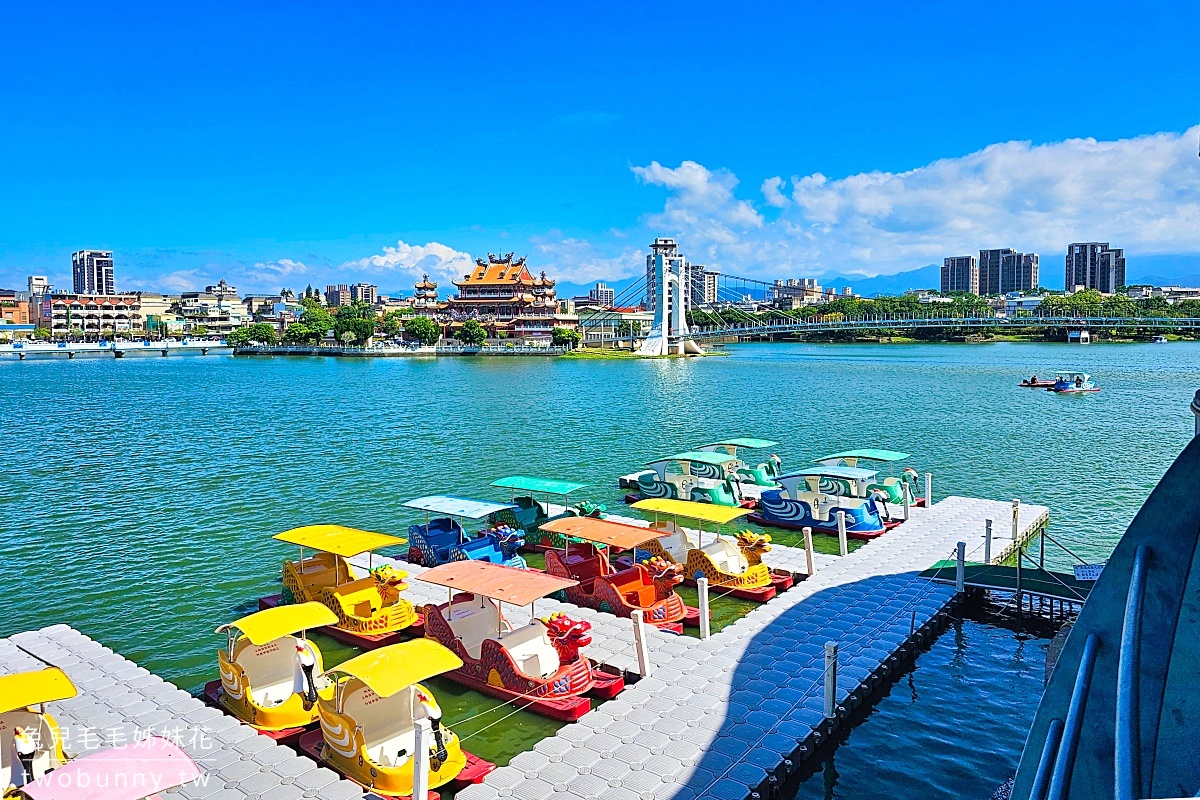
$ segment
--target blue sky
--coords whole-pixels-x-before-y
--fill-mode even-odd
[[[225,275],[244,291],[366,278],[388,290],[405,289],[423,268],[445,278],[488,249],[529,253],[530,264],[574,283],[633,275],[651,236],[675,235],[692,258],[730,273],[762,277],[896,273],[989,245],[1041,251],[1044,285],[1061,281],[1061,246],[1074,239],[1110,239],[1134,257],[1200,254],[1200,60],[1195,47],[1200,5],[1042,4],[795,3],[546,5],[507,9],[501,4],[291,4],[173,8],[160,4],[7,4],[0,13],[6,35],[0,86],[0,284],[22,287],[29,272],[45,272],[65,286],[72,250],[96,246],[116,251],[119,288],[189,289]]]

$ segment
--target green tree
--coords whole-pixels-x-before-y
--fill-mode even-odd
[[[235,347],[243,347],[249,345],[251,341],[249,328],[239,328],[230,332],[226,337],[226,343]]]
[[[365,344],[374,334],[374,320],[366,319],[348,314],[344,315],[340,314],[333,321],[334,337],[345,344],[347,333],[352,337],[349,341]]]
[[[207,335],[208,331],[206,326],[202,324],[194,325],[191,331],[191,334],[197,336],[203,336]]]
[[[320,334],[301,322],[297,322],[289,325],[286,329],[283,338],[286,343],[300,344],[313,343],[319,342]]]
[[[415,316],[406,320],[403,325],[406,338],[417,341],[421,344],[427,346],[434,345],[441,337],[440,329],[430,318],[423,316]]]
[[[480,323],[475,320],[467,320],[455,335],[455,337],[466,346],[481,346],[487,338],[487,331]]]
[[[278,343],[278,335],[275,327],[268,323],[257,323],[246,328],[249,332],[250,340],[256,342],[266,345],[273,345]]]
[[[49,329],[42,327],[37,327],[33,332],[33,338],[40,340],[46,340],[51,338],[51,333]]]
[[[565,346],[571,348],[577,347],[582,340],[582,335],[578,330],[573,328],[555,327],[552,331],[552,344],[555,346]]]
[[[322,306],[315,297],[304,298],[302,302],[306,309],[300,320],[310,331],[310,335],[315,337],[315,341],[319,342],[333,327],[333,316],[326,308]]]

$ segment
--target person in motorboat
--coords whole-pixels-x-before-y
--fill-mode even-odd
[[[1077,388],[1081,388],[1083,385],[1083,381],[1081,377],[1076,377],[1075,382],[1076,389]]]

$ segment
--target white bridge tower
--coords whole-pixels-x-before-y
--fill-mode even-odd
[[[663,252],[667,248],[653,247],[653,277],[654,319],[651,331],[638,350],[640,356],[650,357],[672,355],[703,355],[705,351],[690,337],[686,319],[686,293],[690,291],[685,270],[685,260],[671,247],[669,252]]]

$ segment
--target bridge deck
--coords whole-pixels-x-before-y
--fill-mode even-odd
[[[1033,567],[1022,567],[1019,581],[1016,567],[993,564],[965,563],[964,568],[964,581],[967,586],[1008,591],[1019,591],[1029,594],[1081,603],[1086,599],[1095,582],[1079,581],[1072,574],[1053,572]],[[945,583],[953,584],[956,580],[957,561],[948,559],[940,561],[921,575]]]

